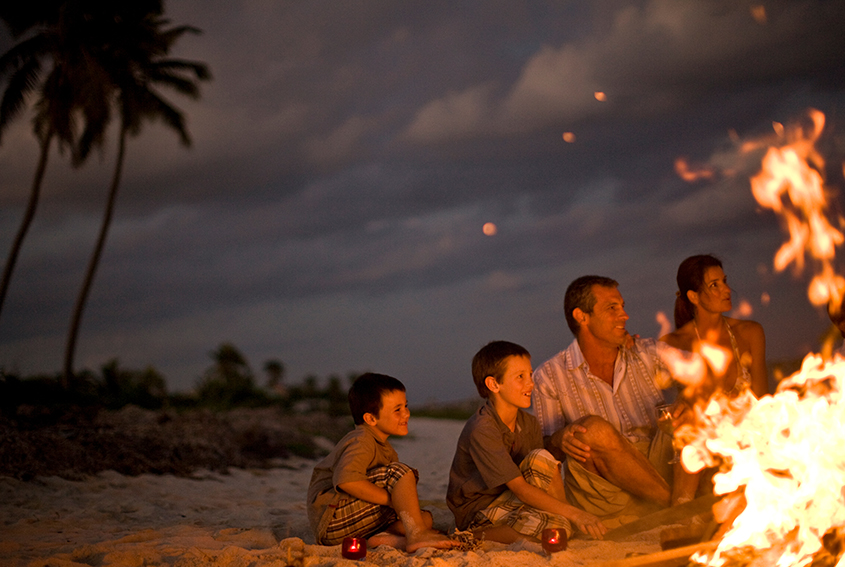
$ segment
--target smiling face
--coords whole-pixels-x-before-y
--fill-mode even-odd
[[[533,388],[532,369],[530,358],[523,356],[514,355],[506,358],[503,362],[505,368],[501,382],[491,376],[487,377],[487,384],[495,403],[504,403],[510,406],[524,409],[530,407]]]
[[[629,318],[624,309],[624,301],[618,288],[593,285],[592,292],[596,301],[591,313],[580,312],[576,316],[581,324],[580,333],[587,333],[600,342],[615,346],[625,345],[628,335],[626,328],[626,322]]]
[[[370,413],[364,414],[364,422],[373,428],[377,436],[384,442],[390,435],[403,436],[408,435],[408,423],[410,415],[405,392],[400,390],[393,390],[382,394],[381,407],[377,416]]]
[[[731,290],[727,283],[727,277],[721,267],[715,266],[706,269],[704,273],[702,288],[694,296],[690,296],[690,300],[700,309],[713,313],[723,313],[732,310]]]

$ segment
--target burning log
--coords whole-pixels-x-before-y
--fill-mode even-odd
[[[610,541],[620,541],[632,535],[658,527],[681,523],[689,520],[695,516],[708,513],[719,497],[712,495],[706,495],[691,501],[658,511],[638,519],[634,521],[609,531],[605,534],[604,539]]]
[[[691,556],[695,554],[707,552],[712,550],[716,547],[716,543],[712,542],[706,542],[693,545],[650,554],[630,557],[624,559],[591,564],[591,567],[680,567],[688,564]]]

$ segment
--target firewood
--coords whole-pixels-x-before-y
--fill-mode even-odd
[[[714,550],[718,544],[717,542],[706,542],[645,555],[630,557],[623,559],[591,564],[591,567],[681,567],[688,564],[690,556],[698,552],[706,552]]]
[[[705,495],[694,500],[658,511],[638,519],[606,533],[604,539],[612,541],[619,541],[629,536],[661,526],[666,526],[680,523],[697,515],[709,513],[713,504],[719,499],[715,495]]]

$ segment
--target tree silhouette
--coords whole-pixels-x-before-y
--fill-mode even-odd
[[[285,373],[285,367],[283,362],[277,359],[269,359],[264,364],[263,368],[267,375],[266,387],[271,390],[277,393],[284,393],[286,390],[284,383]]]
[[[16,39],[28,35],[0,57],[0,79],[9,76],[0,106],[0,135],[23,110],[29,97],[35,95],[33,129],[39,144],[40,152],[25,212],[10,249],[0,282],[0,314],[3,307],[19,253],[36,211],[52,142],[56,138],[60,152],[67,148],[73,149],[75,141],[83,137],[94,142],[101,139],[108,120],[108,89],[97,88],[106,81],[102,69],[90,56],[92,51],[90,22],[84,18],[82,2],[43,1],[37,2],[6,2],[0,8],[0,18],[5,22]],[[74,166],[80,165],[85,158],[74,151]],[[81,115],[85,132],[79,137],[77,120]]]
[[[160,120],[177,133],[183,146],[190,146],[191,141],[186,128],[184,115],[156,92],[155,86],[163,86],[192,98],[199,98],[198,81],[211,79],[207,66],[201,63],[168,58],[171,47],[186,33],[199,33],[198,29],[188,26],[163,29],[170,22],[163,17],[163,6],[161,0],[123,0],[119,2],[94,3],[100,8],[92,16],[101,23],[95,28],[101,40],[95,57],[104,70],[109,89],[113,90],[120,119],[120,127],[116,162],[100,229],[74,307],[66,343],[63,372],[66,382],[72,376],[76,346],[83,313],[103,250],[112,220],[117,195],[120,184],[128,136],[138,136],[145,121]],[[83,159],[94,145],[101,144],[103,139],[90,130],[91,137],[82,136],[77,145],[79,156]]]
[[[200,402],[218,409],[227,409],[256,398],[259,393],[255,386],[253,373],[244,355],[232,343],[221,343],[218,348],[209,354],[215,363],[207,369],[197,385],[197,395]]]

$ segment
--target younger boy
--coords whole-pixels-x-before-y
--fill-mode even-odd
[[[449,548],[459,544],[432,529],[433,521],[431,514],[420,509],[416,486],[419,472],[398,461],[398,455],[388,441],[389,435],[407,435],[409,416],[404,385],[394,377],[367,372],[355,380],[348,394],[350,408],[356,425],[314,469],[307,496],[309,522],[318,544],[337,545],[346,537],[366,537],[370,547],[386,544],[412,552],[423,547]]]
[[[600,539],[607,530],[597,517],[571,505],[567,501],[559,463],[543,446],[542,434],[537,418],[523,410],[530,407],[533,387],[530,353],[521,346],[505,341],[494,341],[483,347],[472,360],[472,376],[479,393],[487,401],[466,424],[459,439],[451,468],[446,502],[455,516],[457,529],[471,530],[476,537],[483,535],[488,540],[510,543],[520,539],[539,541],[543,528],[564,528],[572,536],[571,521],[580,531]]]

